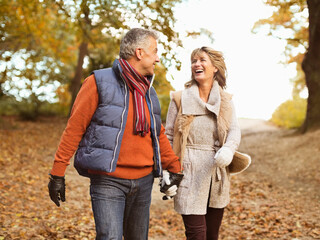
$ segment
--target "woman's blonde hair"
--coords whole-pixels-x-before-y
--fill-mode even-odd
[[[200,48],[196,48],[191,54],[191,61],[192,61],[194,57],[202,53],[206,53],[208,55],[212,65],[218,69],[214,76],[214,79],[218,81],[218,84],[222,87],[220,88],[225,88],[226,86],[226,77],[227,71],[223,55],[222,53],[213,49],[212,48],[204,46]],[[192,73],[191,75],[191,80],[184,84],[187,89],[190,86],[197,81],[195,79]]]

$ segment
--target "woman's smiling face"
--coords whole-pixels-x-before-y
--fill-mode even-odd
[[[204,83],[208,81],[213,81],[213,78],[215,74],[218,70],[212,63],[207,53],[203,52],[199,52],[192,58],[191,67],[193,77],[199,84]]]

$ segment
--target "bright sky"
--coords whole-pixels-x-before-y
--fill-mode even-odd
[[[178,57],[182,62],[182,68],[180,72],[173,69],[169,70],[167,77],[175,89],[179,90],[183,89],[183,84],[190,79],[190,56],[193,49],[203,46],[209,46],[224,53],[228,73],[227,84],[227,91],[233,94],[233,100],[236,107],[237,116],[240,118],[270,119],[275,109],[282,103],[291,98],[292,85],[289,80],[296,75],[295,66],[285,66],[279,62],[284,60],[283,52],[285,45],[284,41],[268,36],[264,33],[254,34],[250,32],[255,22],[262,18],[268,18],[272,13],[272,9],[263,4],[262,0],[189,0],[177,7],[175,16],[178,20],[176,24],[176,28],[181,33],[184,49],[178,49]],[[205,37],[195,39],[190,37],[186,38],[184,32],[187,30],[198,30],[201,28],[205,28],[212,32],[215,40],[212,44],[209,39]]]

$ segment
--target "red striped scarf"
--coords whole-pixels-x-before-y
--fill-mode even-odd
[[[127,61],[123,59],[119,59],[120,64],[123,70],[122,75],[126,82],[129,87],[130,91],[134,94],[135,117],[135,134],[140,134],[138,135],[145,136],[149,131],[149,124],[147,123],[146,114],[144,106],[144,98],[146,93],[150,86],[150,83],[147,78],[138,73]]]

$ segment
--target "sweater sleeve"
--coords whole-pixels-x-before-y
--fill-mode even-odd
[[[233,101],[231,101],[232,111],[232,118],[228,133],[224,146],[228,147],[232,150],[233,154],[238,148],[240,144],[241,138],[241,132],[240,128],[236,115],[235,107],[233,103]]]
[[[173,151],[169,141],[166,135],[165,134],[165,129],[162,124],[161,126],[161,130],[159,138],[160,149],[161,159],[162,168],[167,170],[173,173],[177,173],[181,171],[181,167],[179,159],[179,157],[175,155],[175,154]]]
[[[53,166],[51,172],[52,175],[60,176],[64,176],[66,168],[70,164],[70,160],[77,149],[82,137],[90,123],[91,119],[97,108],[99,99],[97,89],[97,87],[93,73],[84,81],[80,90],[75,100],[71,113],[70,117],[68,120],[67,125],[61,137],[59,145],[55,155]]]
[[[172,147],[173,144],[174,128],[174,127],[176,119],[178,113],[178,109],[174,101],[172,100],[171,100],[169,105],[168,110],[166,121],[165,133],[167,136]]]

